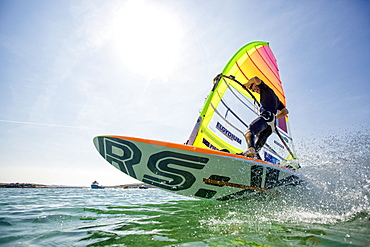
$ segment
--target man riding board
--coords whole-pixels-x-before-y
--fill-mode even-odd
[[[256,158],[261,159],[258,153],[266,142],[268,138],[272,133],[275,128],[275,119],[281,118],[285,116],[289,113],[287,109],[284,105],[279,99],[271,88],[264,83],[261,79],[257,77],[253,77],[246,83],[243,85],[251,91],[260,94],[260,110],[259,108],[260,115],[256,119],[252,121],[245,133],[245,137],[247,142],[248,148],[243,154],[244,156]],[[255,140],[257,135],[257,140]]]

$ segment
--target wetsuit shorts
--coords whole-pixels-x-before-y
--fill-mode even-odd
[[[253,121],[252,122],[249,126],[246,132],[246,133],[250,132],[255,135],[257,135],[267,128],[269,126],[272,128],[270,129],[274,129],[274,126],[275,114],[269,111],[264,111],[264,112],[260,114],[260,116]]]

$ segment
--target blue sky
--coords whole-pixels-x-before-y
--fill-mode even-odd
[[[213,77],[220,72],[235,52],[246,43],[257,40],[268,41],[277,59],[287,98],[291,128],[296,141],[324,133],[337,133],[367,126],[370,119],[369,87],[370,69],[370,0],[339,0],[287,1],[283,0],[197,1],[180,0],[128,1],[51,1],[1,0],[0,8],[0,182],[28,182],[49,184],[88,185],[95,179],[105,185],[113,185],[129,183],[134,181],[105,162],[96,151],[92,142],[93,136],[107,134],[140,137],[182,143],[187,140],[206,97],[211,89]]]

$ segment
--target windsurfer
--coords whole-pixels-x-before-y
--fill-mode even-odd
[[[258,153],[266,142],[268,138],[272,133],[275,128],[275,118],[277,119],[285,116],[288,114],[288,110],[284,105],[279,99],[271,88],[267,85],[258,77],[252,77],[248,82],[244,84],[245,87],[253,92],[260,94],[260,116],[253,120],[246,131],[245,136],[248,148],[243,154],[244,156],[256,158],[261,159]],[[257,141],[255,141],[256,135],[257,137]]]

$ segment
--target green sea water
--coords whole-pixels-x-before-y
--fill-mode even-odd
[[[155,189],[106,189],[102,190],[82,189],[34,189],[8,188],[0,189],[0,246],[211,246],[341,246],[370,246],[370,206],[369,202],[370,192],[370,139],[368,135],[359,140],[339,137],[326,138],[315,142],[321,145],[315,145],[315,150],[311,150],[312,142],[300,143],[302,172],[305,183],[294,187],[288,187],[274,191],[252,194],[247,200],[237,201],[222,201],[198,200]]]
[[[0,246],[7,246],[369,246],[370,221],[369,210],[366,205],[360,203],[349,206],[328,203],[324,196],[312,199],[293,196],[298,190],[300,194],[311,195],[307,188],[291,188],[282,192],[251,196],[250,200],[222,202],[190,199],[154,189],[108,189],[102,190],[80,189],[1,189],[0,218]]]

